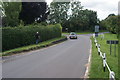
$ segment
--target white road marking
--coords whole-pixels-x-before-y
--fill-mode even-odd
[[[86,65],[88,65],[86,69],[85,75],[84,76],[84,80],[87,80],[85,79],[89,78],[89,74],[91,62],[91,58],[92,50],[92,44],[90,39],[91,46],[90,44],[90,53],[88,61],[88,64]]]

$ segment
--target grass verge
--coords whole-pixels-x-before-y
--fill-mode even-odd
[[[117,37],[117,35],[115,34],[108,33],[104,35],[106,37],[102,40],[101,41],[101,36],[100,36],[97,38],[95,38],[99,41],[98,42],[101,46],[101,51],[102,53],[106,53],[107,61],[108,64],[111,70],[115,72],[115,77],[118,78],[118,44],[117,47],[116,53],[117,57],[114,56],[114,45],[112,45],[113,50],[112,48],[112,53],[110,56],[110,45],[105,42],[108,40],[118,40]],[[103,64],[102,59],[98,54],[97,49],[94,43],[94,40],[91,36],[92,44],[92,54],[91,63],[91,67],[89,77],[92,78],[109,78],[109,72],[107,68],[106,69],[105,73],[103,70]]]
[[[3,52],[0,56],[6,56],[15,54],[23,52],[25,52],[38,49],[50,46],[64,41],[67,40],[66,36],[63,36],[59,38],[56,38],[46,41],[40,43],[36,45],[36,44],[26,46],[17,48],[15,49],[10,50]]]

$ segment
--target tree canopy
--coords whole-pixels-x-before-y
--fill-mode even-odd
[[[3,2],[3,7],[5,11],[5,16],[2,18],[3,26],[15,26],[19,24],[19,14],[21,10],[21,2]]]
[[[69,9],[69,5],[70,7],[69,2],[52,2],[50,5],[50,13],[49,17],[50,23],[54,24],[55,23],[61,23],[67,20],[68,18],[68,14],[67,13]]]
[[[118,16],[114,14],[110,14],[109,16],[108,14],[108,17],[100,22],[100,25],[108,30],[113,33],[118,33],[118,27],[119,29],[118,25],[119,21],[118,20]]]
[[[30,24],[36,21],[37,22],[41,22],[46,20],[47,18],[47,14],[48,16],[49,12],[47,12],[48,7],[46,2],[45,1],[43,2],[22,2],[22,11],[20,13],[20,17],[18,17],[22,20],[24,20],[22,21],[26,24]]]
[[[50,14],[49,19],[51,24],[55,23],[59,23],[62,24],[63,30],[64,31],[65,31],[67,27],[69,31],[83,31],[87,30],[89,31],[93,31],[94,27],[97,23],[98,19],[97,18],[97,12],[90,10],[86,10],[88,9],[84,10],[83,7],[84,6],[82,6],[80,1],[76,1],[64,2],[57,2],[53,1],[50,6]]]

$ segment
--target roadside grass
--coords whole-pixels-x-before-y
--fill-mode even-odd
[[[42,42],[38,44],[34,44],[26,46],[21,47],[14,49],[10,50],[0,53],[1,55],[0,56],[6,56],[16,54],[21,52],[25,52],[38,49],[43,48],[54,44],[56,43],[52,43],[59,40],[64,39],[67,37],[65,36],[61,36],[63,37],[56,38],[46,41]]]
[[[101,36],[100,36],[97,38],[96,38],[98,42],[101,46],[100,47],[102,53],[106,53],[107,61],[108,64],[111,70],[115,72],[115,77],[118,78],[118,45],[115,46],[117,46],[116,51],[116,55],[117,55],[115,58],[114,53],[114,45],[112,45],[112,53],[110,56],[110,45],[105,42],[108,40],[118,40],[117,37],[117,35],[115,34],[107,33],[103,36],[105,36],[104,39],[101,40]],[[91,65],[89,77],[92,78],[109,78],[109,72],[107,68],[106,66],[106,70],[104,73],[103,68],[103,64],[102,59],[98,54],[98,52],[96,46],[95,46],[93,37],[91,37],[92,43],[92,50]]]
[[[85,31],[83,32],[74,32],[79,35],[82,34],[91,34],[96,32]],[[69,35],[69,33],[68,32],[64,32],[61,34],[65,34]],[[99,31],[102,32],[107,32],[109,31],[103,30]]]

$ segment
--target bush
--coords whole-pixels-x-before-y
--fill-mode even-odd
[[[25,26],[13,27],[15,28],[11,27],[8,27],[2,28],[2,48],[3,46],[2,50],[4,51],[12,49],[19,47],[28,45],[33,44],[34,44],[36,40],[35,41],[35,36],[36,32],[39,32],[41,41],[45,41],[53,38],[61,37],[62,29],[60,24],[45,26],[40,26],[39,24],[37,25],[33,25]]]

